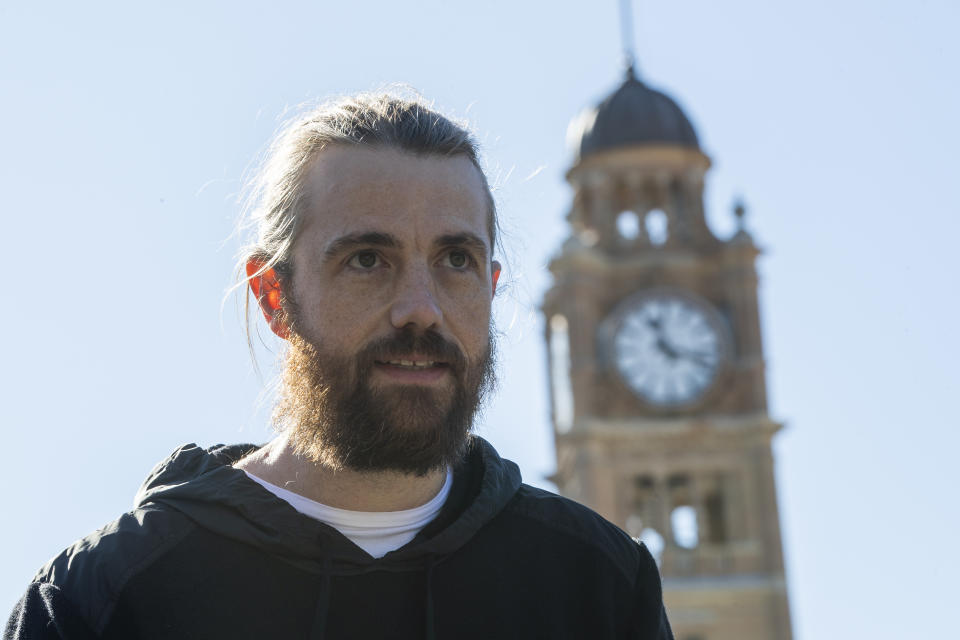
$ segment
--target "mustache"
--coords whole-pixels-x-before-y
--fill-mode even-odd
[[[418,332],[408,327],[404,327],[393,334],[376,340],[365,346],[355,357],[363,368],[372,367],[377,361],[398,360],[414,354],[445,364],[458,374],[467,368],[467,358],[460,348],[435,331]]]

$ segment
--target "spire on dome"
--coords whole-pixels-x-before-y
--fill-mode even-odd
[[[589,155],[618,148],[647,145],[670,146],[699,150],[699,142],[694,128],[680,107],[667,95],[649,87],[638,78],[633,42],[632,0],[620,0],[620,11],[625,79],[619,87],[596,106],[586,109],[569,124],[568,141],[578,161]]]
[[[621,31],[624,63],[626,70],[627,81],[637,79],[636,70],[636,58],[634,50],[634,41],[632,7],[632,0],[620,0]]]

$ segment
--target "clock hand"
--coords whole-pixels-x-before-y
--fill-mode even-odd
[[[664,337],[661,319],[656,317],[647,317],[645,320],[646,325],[655,331],[656,335],[656,340],[655,345],[658,351],[671,360],[675,360],[677,356],[675,352],[666,341]]]
[[[666,340],[661,334],[657,339],[656,346],[669,360],[676,360],[680,355]]]
[[[711,354],[703,352],[684,349],[675,347],[666,337],[659,320],[648,320],[648,324],[655,325],[658,330],[656,343],[657,349],[672,361],[680,359],[691,361],[705,368],[710,368],[713,363],[709,361]]]

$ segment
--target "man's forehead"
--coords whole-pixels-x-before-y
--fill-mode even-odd
[[[479,170],[466,156],[442,156],[434,154],[414,154],[390,148],[351,147],[334,145],[317,154],[308,167],[303,184],[306,200],[304,226],[322,226],[329,232],[350,232],[384,226],[396,227],[398,231],[414,231],[439,235],[469,232],[486,234],[489,215],[489,196]]]

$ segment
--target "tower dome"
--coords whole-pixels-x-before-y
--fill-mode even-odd
[[[587,109],[571,122],[569,133],[572,148],[580,158],[602,151],[638,145],[674,145],[699,150],[699,142],[693,126],[678,105],[668,96],[647,86],[636,77],[631,67],[624,83],[613,93],[596,106]]]

